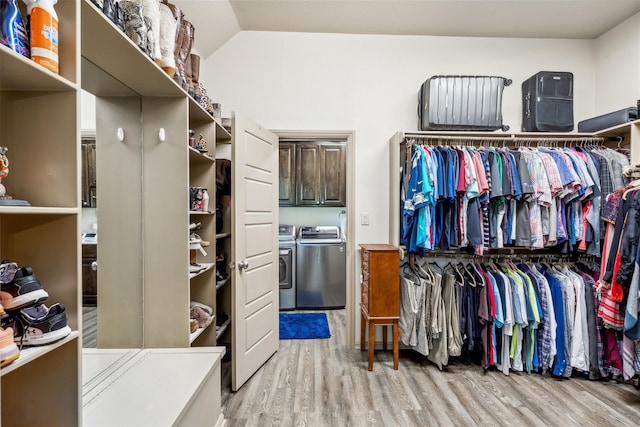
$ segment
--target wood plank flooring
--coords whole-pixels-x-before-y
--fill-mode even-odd
[[[277,353],[237,392],[231,392],[228,386],[223,388],[222,403],[228,426],[420,426],[640,426],[640,391],[634,386],[612,382],[592,382],[580,377],[562,380],[535,374],[512,374],[507,376],[495,371],[484,373],[480,367],[453,363],[441,371],[434,365],[424,361],[413,351],[401,351],[399,371],[393,370],[392,351],[376,351],[373,372],[367,371],[367,352],[345,349],[346,310],[327,310],[332,337],[324,340],[283,340]]]
[[[97,307],[83,306],[83,332],[82,336],[83,342],[83,348],[97,348]]]

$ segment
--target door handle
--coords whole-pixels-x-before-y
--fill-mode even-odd
[[[249,266],[249,265],[248,261],[244,260],[238,262],[238,269],[241,270],[247,269]]]

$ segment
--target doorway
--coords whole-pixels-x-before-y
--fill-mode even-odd
[[[307,225],[321,223],[326,215],[333,216],[344,215],[345,220],[346,256],[346,302],[345,306],[346,320],[345,346],[351,349],[355,348],[355,281],[354,277],[355,271],[355,184],[354,180],[355,174],[355,135],[354,131],[272,130],[279,137],[280,142],[291,141],[344,141],[346,145],[346,168],[345,179],[346,201],[345,206],[337,207],[325,207],[319,208],[315,207],[301,208],[280,208],[280,222],[285,223],[291,216],[290,209],[304,209],[305,220],[309,221]]]

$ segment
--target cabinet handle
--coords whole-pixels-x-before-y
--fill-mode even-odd
[[[96,271],[97,271],[98,267],[98,265],[97,261],[93,261],[91,264],[91,270]]]
[[[316,204],[320,204],[320,201],[316,201]]]
[[[324,204],[324,201],[321,201],[320,204]]]

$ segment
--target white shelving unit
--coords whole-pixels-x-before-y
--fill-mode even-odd
[[[98,226],[101,231],[98,249],[99,263],[98,348],[126,348],[131,347],[160,348],[216,345],[215,328],[206,328],[191,335],[189,325],[190,301],[196,301],[216,308],[215,251],[215,156],[217,142],[231,142],[231,134],[126,37],[89,0],[82,0],[82,26],[83,88],[96,95],[97,137],[97,173],[100,184],[100,208],[98,212]],[[189,187],[205,187],[210,198],[208,211],[189,210]],[[211,245],[204,247],[207,255],[189,249],[189,223],[201,223],[196,233]],[[207,153],[202,153],[188,145],[189,129],[207,141]],[[206,267],[197,273],[189,273],[190,261]],[[117,128],[124,128],[125,141],[118,141],[115,137]],[[125,176],[113,177],[111,171],[121,169],[126,166]],[[130,297],[124,303],[121,297],[123,293]],[[126,251],[121,245],[127,241]]]
[[[59,74],[55,74],[0,44],[0,145],[8,147],[9,173],[2,183],[13,198],[27,200],[32,206],[16,207],[0,206],[0,255],[22,266],[30,266],[49,295],[46,305],[63,303],[72,333],[65,338],[47,346],[22,349],[19,359],[0,369],[1,425],[78,425],[80,418],[80,380],[79,366],[81,317],[80,312],[81,283],[80,276],[80,173],[79,91],[80,87],[79,24],[80,0],[68,0],[58,4],[56,8],[59,19]],[[47,399],[38,399],[37,410],[33,407],[34,391]]]

